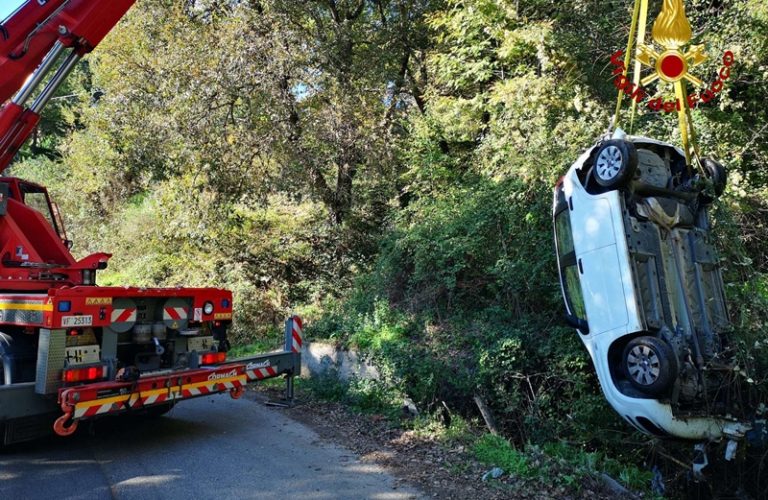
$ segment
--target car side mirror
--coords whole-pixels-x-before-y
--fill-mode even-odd
[[[568,325],[576,329],[583,335],[589,335],[589,328],[588,323],[584,320],[576,317],[576,316],[569,314],[565,314],[565,320]]]

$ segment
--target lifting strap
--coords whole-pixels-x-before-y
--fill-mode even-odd
[[[635,88],[659,80],[665,83],[671,83],[674,88],[682,146],[689,169],[693,164],[693,159],[701,169],[699,149],[688,98],[688,81],[698,84],[702,83],[686,71],[701,63],[705,58],[700,47],[695,47],[685,54],[681,48],[691,41],[690,25],[685,15],[683,0],[664,0],[661,12],[653,27],[653,40],[665,50],[660,54],[645,43],[647,29],[649,0],[635,0],[622,75],[626,80],[630,65],[634,56],[633,75],[632,82]],[[659,58],[670,56],[685,60],[685,73],[672,78],[662,74]],[[622,124],[622,107],[624,96],[624,90],[619,88],[612,126],[613,131]],[[631,99],[629,123],[626,129],[631,135],[638,111],[636,99]],[[649,66],[653,72],[649,77],[642,78],[642,66]]]

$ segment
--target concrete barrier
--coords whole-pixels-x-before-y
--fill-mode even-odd
[[[301,376],[307,378],[315,376],[327,376],[335,373],[341,381],[347,382],[350,378],[379,379],[380,375],[376,367],[363,359],[358,352],[351,350],[345,350],[338,348],[335,344],[315,341],[306,341],[302,348],[302,365]]]

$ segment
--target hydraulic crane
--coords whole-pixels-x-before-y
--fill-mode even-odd
[[[97,287],[95,274],[106,267],[111,254],[97,253],[76,261],[59,212],[44,187],[18,178],[2,177],[0,181],[0,445],[25,440],[52,429],[59,435],[72,435],[80,421],[129,410],[163,413],[179,400],[215,393],[228,392],[237,399],[248,382],[285,375],[289,399],[293,395],[292,380],[300,368],[301,320],[293,315],[287,321],[284,351],[227,362],[227,332],[233,317],[232,292],[217,288],[165,288]],[[136,0],[28,0],[0,25],[0,118],[0,174],[5,170],[38,125],[43,109],[81,59],[93,50],[131,8]]]

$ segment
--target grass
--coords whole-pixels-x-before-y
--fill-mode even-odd
[[[244,345],[235,345],[227,352],[228,358],[233,359],[267,353],[280,348],[276,348],[274,344],[271,340],[264,339],[262,340],[257,340],[251,343]]]
[[[541,447],[528,445],[525,450],[518,450],[507,440],[502,437],[484,433],[475,442],[472,449],[478,461],[490,467],[500,467],[508,474],[523,478],[579,490],[585,477],[605,473],[624,484],[628,489],[649,495],[652,473],[609,457],[600,452],[590,452],[561,442],[548,444]]]
[[[478,461],[492,467],[500,467],[508,474],[512,474],[519,477],[529,478],[534,476],[538,470],[530,463],[528,456],[524,453],[515,449],[513,445],[507,440],[500,436],[489,434],[483,434],[473,445],[473,451]]]
[[[596,473],[603,472],[616,479],[632,490],[643,491],[648,490],[652,477],[652,472],[642,470],[632,465],[628,465],[597,451],[589,451],[560,442],[547,444],[543,448],[544,453],[553,458],[564,462],[585,473]]]

